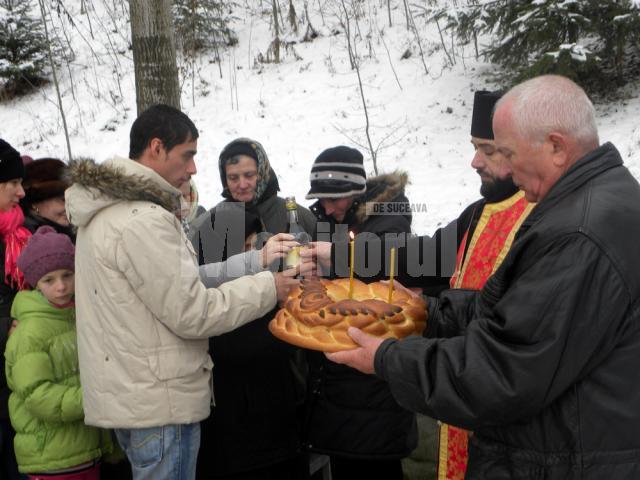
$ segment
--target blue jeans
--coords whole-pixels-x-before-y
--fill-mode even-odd
[[[131,463],[133,480],[195,480],[197,458],[200,442],[200,423],[181,425],[167,425],[163,426],[137,429],[116,429],[115,433],[119,443]]]

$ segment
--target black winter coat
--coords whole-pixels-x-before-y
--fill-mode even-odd
[[[465,253],[487,201],[481,199],[469,205],[455,220],[445,226],[436,230],[432,236],[407,236],[404,244],[392,238],[385,240],[384,236],[368,239],[370,248],[367,262],[377,261],[377,265],[385,265],[389,260],[389,249],[393,246],[397,248],[397,269],[394,278],[405,287],[421,288],[425,295],[435,296],[445,289],[449,288],[450,280],[455,268],[457,251],[464,238],[464,234],[468,231],[465,248]],[[349,255],[348,239],[336,235],[332,248],[332,270],[330,276],[348,276]],[[388,279],[388,274],[384,269],[372,270],[371,274],[364,277],[357,275],[358,255],[356,253],[356,276],[366,282]],[[396,234],[404,231],[396,231],[403,221],[393,223],[392,217],[383,216],[382,230],[388,225]],[[311,208],[318,217],[322,217],[319,204],[315,204]],[[379,252],[380,258],[376,260],[374,252]],[[357,228],[352,229],[357,233]],[[410,222],[410,217],[406,219]]]
[[[73,243],[75,244],[75,236],[74,227],[70,225],[68,226],[64,226],[39,216],[34,215],[29,211],[24,213],[24,217],[25,219],[23,223],[24,227],[28,229],[33,234],[41,226],[50,226],[55,229],[57,233],[61,233],[69,236]]]
[[[415,448],[417,440],[415,415],[399,406],[393,398],[387,384],[375,376],[363,374],[349,367],[331,362],[321,352],[310,352],[310,383],[311,391],[309,404],[308,439],[311,450],[337,456],[364,459],[398,459],[407,455]],[[404,192],[406,175],[385,175],[367,181],[367,193],[355,203],[345,218],[345,222],[354,233],[369,232],[376,235],[387,233],[410,233],[411,216],[397,215],[367,216],[365,212],[366,202],[396,202],[409,204]],[[319,202],[310,207],[319,222],[327,222],[333,230],[336,226],[334,219],[326,216]],[[364,282],[371,281],[363,277]]]
[[[0,370],[0,420],[9,420],[8,405],[8,400],[10,393],[7,383],[5,373],[5,363],[4,352],[8,335],[8,331],[12,322],[10,315],[11,306],[17,291],[5,282],[5,244],[0,238]]]
[[[216,405],[212,407],[211,416],[202,422],[202,439],[199,452],[198,478],[207,478],[252,470],[271,465],[292,458],[300,452],[300,427],[297,412],[300,400],[299,383],[293,373],[296,349],[272,336],[267,327],[276,310],[229,333],[210,339],[211,355],[214,362],[214,397]]]
[[[268,323],[275,315],[277,307],[266,315],[233,331],[210,339],[210,354],[214,363],[214,396],[216,405],[212,407],[211,416],[201,423],[201,442],[197,467],[197,478],[202,479],[241,473],[270,466],[293,458],[301,452],[301,432],[300,411],[304,405],[306,365],[301,350],[274,337],[268,330]],[[234,222],[242,222],[244,227],[259,225],[259,229],[275,234],[286,231],[287,221],[284,200],[278,197],[272,187],[257,205],[244,211],[244,205],[233,202],[222,202],[227,208],[220,210],[216,207],[196,220],[193,241],[202,265],[213,250],[203,242],[209,238],[198,233],[214,222],[220,221],[232,226]],[[222,259],[242,250],[243,241],[219,237]],[[301,225],[312,232],[316,222],[307,209],[299,207]]]
[[[467,479],[619,480],[640,478],[640,384],[637,373],[640,345],[640,186],[625,167],[615,147],[607,143],[579,160],[552,188],[524,222],[506,259],[480,292],[449,290],[430,302],[428,336],[449,338],[411,338],[400,341],[384,341],[375,357],[376,373],[388,381],[395,398],[405,407],[474,431],[471,441]]]

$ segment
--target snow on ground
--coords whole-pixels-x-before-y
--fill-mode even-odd
[[[195,82],[184,78],[182,107],[200,129],[197,182],[203,206],[209,208],[221,200],[217,158],[223,146],[237,136],[251,137],[262,143],[280,180],[281,195],[294,195],[303,206],[312,161],[323,149],[340,144],[365,146],[365,120],[355,71],[350,68],[344,33],[332,34],[338,25],[335,15],[325,10],[324,20],[310,8],[313,25],[323,34],[310,43],[298,43],[293,46],[301,61],[286,53],[282,64],[254,64],[258,53],[266,53],[271,37],[268,15],[242,7],[235,11],[239,44],[223,54],[222,79],[212,53],[198,58]],[[394,26],[389,29],[386,11],[375,12],[377,2],[371,2],[359,26],[365,37],[371,31],[370,45],[360,40],[361,71],[371,124],[373,145],[381,144],[377,162],[380,173],[399,169],[408,170],[411,182],[407,193],[411,202],[426,205],[427,211],[414,214],[414,232],[426,235],[458,215],[463,207],[479,197],[479,179],[470,166],[473,153],[469,140],[470,117],[474,90],[494,87],[490,80],[493,67],[475,59],[470,49],[457,49],[457,64],[447,69],[436,28],[429,25],[421,31],[429,74],[425,72],[413,34],[405,29],[403,8],[395,8],[392,13]],[[128,48],[129,28],[125,13],[117,9],[117,2],[104,2],[84,16],[69,6],[77,27],[71,27],[66,19],[53,18],[63,25],[77,55],[69,68],[60,69],[64,105],[71,134],[73,156],[90,156],[100,161],[117,154],[128,154],[128,133],[135,116],[135,94],[132,53]],[[52,85],[23,99],[0,104],[0,135],[32,157],[51,156],[66,157],[66,146]],[[636,177],[640,179],[640,127],[637,121],[640,99],[636,85],[628,87],[625,100],[597,106],[602,141],[613,141]],[[364,154],[368,173],[373,175],[373,164],[364,147],[358,147]],[[411,44],[413,55],[404,61],[399,58]]]

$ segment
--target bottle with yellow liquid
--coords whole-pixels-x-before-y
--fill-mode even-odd
[[[297,203],[294,196],[285,198],[285,205],[287,212],[288,225],[287,232],[295,237],[295,240],[301,245],[291,249],[287,254],[284,261],[284,265],[285,269],[295,268],[300,262],[300,249],[305,247],[310,241],[310,235],[303,230],[298,221]]]

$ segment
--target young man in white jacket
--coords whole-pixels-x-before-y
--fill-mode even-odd
[[[113,429],[132,465],[133,479],[193,479],[200,437],[199,422],[208,416],[212,397],[211,380],[212,363],[207,351],[208,337],[225,333],[261,316],[274,307],[278,298],[283,299],[295,281],[292,274],[274,274],[268,271],[235,279],[216,288],[207,289],[200,280],[195,254],[176,215],[179,210],[180,194],[178,187],[196,173],[197,128],[185,114],[169,106],[156,105],[143,112],[133,124],[130,135],[130,158],[114,158],[101,164],[88,160],[76,162],[71,166],[73,185],[66,193],[67,207],[71,222],[78,227],[76,251],[76,290],[78,349],[86,424]]]

